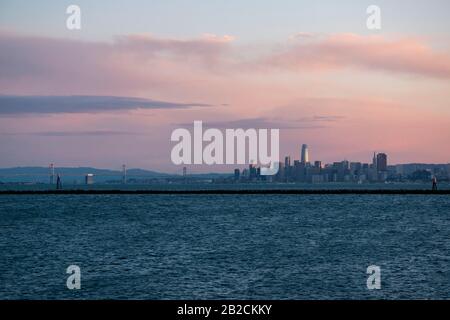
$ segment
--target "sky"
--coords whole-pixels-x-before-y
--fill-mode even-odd
[[[282,0],[278,1],[191,0],[153,1],[46,1],[0,0],[0,167],[27,166],[48,166],[52,161],[57,166],[90,166],[117,169],[124,163],[128,166],[177,173],[182,170],[171,163],[171,131],[182,126],[192,130],[194,120],[201,120],[212,128],[280,128],[280,156],[288,155],[299,160],[302,143],[309,144],[311,160],[320,160],[325,163],[344,160],[370,162],[374,151],[387,153],[390,164],[415,162],[450,163],[450,34],[450,1],[323,1]],[[81,30],[68,30],[66,8],[73,3],[81,8]],[[377,5],[381,10],[381,30],[369,30],[366,25],[368,5]],[[192,172],[231,171],[231,167],[196,166],[188,169]]]

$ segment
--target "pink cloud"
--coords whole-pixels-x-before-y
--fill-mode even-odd
[[[349,67],[403,73],[407,73],[440,78],[450,78],[450,54],[437,52],[417,39],[409,38],[390,40],[380,36],[365,36],[353,34],[338,34],[326,36],[317,36],[300,34],[292,38],[294,42],[286,49],[271,56],[264,62],[277,67],[294,70],[331,70]]]
[[[288,46],[271,53],[247,52],[248,48],[235,45],[232,36],[219,36],[207,34],[193,39],[180,39],[160,38],[146,34],[119,36],[111,42],[88,42],[73,40],[0,33],[0,86],[3,94],[79,94],[140,96],[158,99],[168,99],[167,94],[179,96],[195,92],[205,94],[204,87],[208,86],[210,90],[226,91],[227,87],[240,91],[244,86],[251,87],[264,81],[277,85],[276,77],[290,71],[302,71],[297,74],[346,68],[357,68],[365,70],[388,71],[394,74],[414,74],[443,79],[450,78],[450,55],[438,52],[416,39],[388,40],[380,36],[363,36],[351,34],[326,35],[300,34],[290,41]],[[261,78],[260,69],[268,70],[267,77]],[[221,88],[212,88],[213,83],[220,84]]]
[[[138,56],[144,59],[159,57],[167,57],[188,59],[189,60],[194,58],[199,62],[205,62],[209,64],[213,62],[217,62],[229,50],[229,45],[235,38],[229,35],[219,36],[212,34],[205,34],[198,38],[185,40],[184,39],[159,38],[148,34],[134,34],[115,37],[114,47],[121,52]]]
[[[108,165],[118,159],[141,166],[165,168],[170,158],[170,124],[191,122],[199,119],[213,123],[219,121],[224,125],[237,126],[246,121],[249,125],[278,126],[282,128],[283,152],[298,157],[300,143],[309,143],[313,158],[328,161],[344,159],[363,160],[372,150],[385,151],[396,161],[449,161],[449,149],[444,147],[450,136],[447,103],[449,96],[446,86],[450,73],[449,55],[439,52],[417,39],[389,40],[379,36],[301,34],[289,41],[287,47],[277,47],[277,52],[239,46],[228,36],[205,35],[194,39],[168,39],[145,35],[119,36],[111,42],[88,42],[0,33],[0,94],[17,95],[103,95],[128,96],[175,102],[202,102],[216,107],[169,110],[131,110],[119,114],[108,111],[97,114],[48,115],[39,117],[0,118],[0,126],[4,132],[57,132],[53,136],[5,135],[0,143],[12,164],[18,159],[40,159],[44,162],[65,152],[68,161],[81,164],[92,160],[92,155],[85,150],[87,143],[100,165]],[[142,132],[149,135],[121,136],[96,135],[94,140],[71,132]],[[329,70],[350,70],[343,79]],[[381,70],[390,77],[371,77]],[[403,74],[422,75],[405,81]],[[72,133],[66,136],[59,134],[68,130]],[[128,148],[117,148],[118,142]],[[436,98],[430,103],[429,96]],[[95,147],[101,141],[99,149]]]
[[[229,36],[204,35],[200,38],[183,40],[158,38],[148,35],[137,35],[119,36],[112,42],[88,42],[73,40],[0,33],[0,70],[0,83],[3,93],[12,94],[113,94],[126,95],[162,86],[171,86],[183,79],[193,78],[200,72],[211,72],[215,65],[220,64],[233,38]]]

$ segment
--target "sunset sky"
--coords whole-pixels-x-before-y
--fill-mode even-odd
[[[0,1],[0,167],[27,166],[47,166],[52,161],[58,166],[90,166],[119,169],[124,162],[129,166],[168,172],[180,172],[170,161],[171,131],[182,126],[192,130],[193,120],[201,120],[212,128],[280,128],[280,156],[287,155],[299,159],[301,144],[309,144],[311,160],[320,160],[324,163],[344,160],[370,162],[373,151],[387,152],[390,164],[411,162],[450,163],[450,1],[288,1],[182,0],[176,1]],[[382,30],[368,30],[366,8],[373,3],[381,8]],[[81,7],[81,30],[68,30],[66,9],[72,3]],[[200,167],[191,171],[230,171],[230,168]]]

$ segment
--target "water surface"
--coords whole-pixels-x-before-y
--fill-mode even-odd
[[[304,299],[408,299],[450,299],[450,197],[441,195],[146,195],[1,195],[0,200],[0,299],[7,299]],[[66,268],[73,264],[80,265],[82,275],[82,290],[69,291],[66,287]],[[366,268],[370,265],[380,265],[382,272],[382,289],[369,291],[366,286]]]

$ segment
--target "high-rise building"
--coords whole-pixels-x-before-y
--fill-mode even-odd
[[[374,152],[372,162],[372,169],[375,171],[377,171],[377,163],[376,152]]]
[[[85,183],[86,185],[90,185],[94,183],[94,174],[90,173],[88,173],[85,177]]]
[[[287,182],[291,180],[291,172],[292,174],[291,161],[290,156],[286,156],[285,158],[284,169],[284,181]]]
[[[387,155],[384,153],[378,153],[376,157],[376,168],[378,172],[383,172],[387,171]]]
[[[295,161],[294,162],[293,173],[294,181],[300,182],[304,182],[306,178],[305,173],[305,164],[301,163],[301,162],[297,160]]]
[[[350,171],[354,174],[359,174],[361,172],[362,168],[362,164],[359,162],[351,162],[350,165]]]
[[[50,177],[50,183],[51,185],[54,184],[54,178],[55,174],[54,165],[52,162],[49,167],[50,173],[49,171]]]
[[[301,156],[301,163],[305,164],[308,163],[309,163],[309,157],[308,146],[305,144],[302,145]]]
[[[252,164],[250,164],[249,167],[249,178],[251,179],[255,179],[257,176],[257,168]]]
[[[280,181],[280,182],[284,180],[285,175],[285,171],[284,164],[283,162],[278,162],[278,168],[279,168],[278,172],[277,172],[275,177],[276,181]]]
[[[286,156],[285,159],[285,167],[290,167],[291,163],[290,156]]]
[[[314,167],[318,169],[321,169],[322,168],[322,164],[321,161],[315,161],[314,163]]]
[[[122,183],[125,184],[127,183],[126,170],[126,166],[124,163],[122,166]]]

